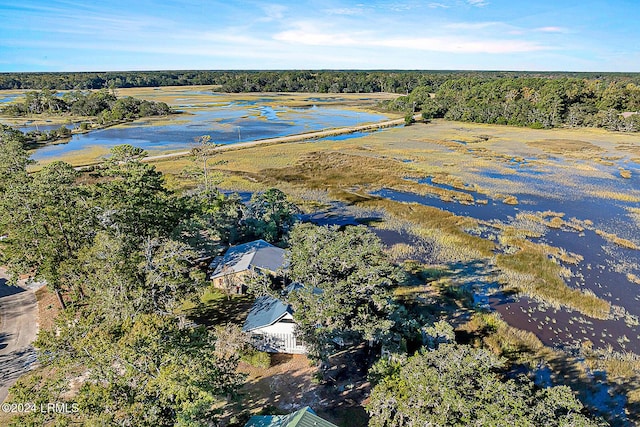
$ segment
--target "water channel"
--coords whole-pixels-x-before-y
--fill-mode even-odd
[[[631,197],[628,201],[599,197],[597,190],[615,190],[618,194],[635,195],[640,187],[636,173],[629,179],[622,179],[617,175],[621,167],[638,172],[638,165],[625,159],[610,165],[598,165],[599,178],[575,173],[568,180],[566,175],[554,176],[554,170],[568,167],[560,159],[556,159],[558,165],[541,167],[515,162],[507,167],[514,170],[505,174],[503,169],[476,171],[476,182],[487,185],[496,180],[498,187],[508,182],[520,191],[506,191],[518,199],[518,205],[505,204],[502,200],[488,198],[487,203],[464,204],[442,200],[434,196],[427,196],[385,188],[371,193],[376,196],[396,201],[422,204],[445,210],[457,215],[475,218],[486,224],[485,234],[491,234],[491,224],[517,224],[519,213],[540,214],[544,212],[562,213],[565,219],[574,218],[582,223],[594,224],[581,231],[568,227],[557,228],[545,227],[541,236],[529,240],[560,248],[583,257],[576,265],[564,264],[571,272],[571,276],[565,280],[570,287],[591,292],[615,306],[613,318],[609,320],[594,319],[565,308],[555,308],[526,297],[508,297],[498,292],[483,298],[481,294],[478,301],[499,312],[508,323],[534,333],[548,345],[559,346],[579,344],[589,339],[598,348],[610,346],[617,350],[640,352],[640,328],[637,323],[640,316],[640,285],[631,281],[628,274],[640,275],[640,251],[618,246],[595,231],[601,230],[636,243],[640,242],[640,234],[635,222],[630,217],[629,210],[640,207]],[[459,189],[445,184],[436,184],[429,178],[416,180],[421,183],[470,194],[477,200],[487,199],[486,195],[476,194],[472,187]],[[482,294],[488,284],[478,283],[477,290]]]

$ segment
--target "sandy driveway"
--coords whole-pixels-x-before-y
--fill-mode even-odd
[[[14,384],[21,375],[30,369],[36,358],[34,349],[31,345],[37,334],[37,305],[34,287],[15,287],[7,285],[5,272],[0,268],[0,402],[4,401],[7,395],[9,387]]]

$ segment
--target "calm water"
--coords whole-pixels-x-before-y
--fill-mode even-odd
[[[542,212],[549,211],[566,213],[565,219],[593,220],[594,227],[640,243],[640,233],[625,208],[640,207],[638,203],[617,201],[589,195],[586,190],[593,189],[610,190],[626,194],[636,194],[640,185],[636,173],[638,165],[623,159],[623,163],[612,166],[599,166],[602,177],[597,178],[575,175],[560,182],[550,172],[531,168],[522,164],[511,166],[519,173],[513,174],[496,171],[480,171],[478,178],[486,180],[507,180],[528,191],[512,192],[519,200],[519,205],[507,205],[498,200],[489,200],[488,204],[465,205],[454,202],[445,202],[438,198],[387,189],[376,191],[374,195],[392,200],[417,203],[439,208],[455,214],[489,222],[496,221],[506,224],[513,222],[519,212]],[[572,277],[566,280],[571,287],[592,292],[616,306],[623,307],[629,315],[640,317],[640,285],[630,282],[625,274],[629,271],[640,277],[640,251],[622,248],[607,241],[592,229],[585,229],[582,233],[572,230],[546,228],[546,233],[534,242],[546,243],[583,256],[584,260],[576,265],[564,265],[572,271]],[[487,298],[479,298],[479,302],[487,304],[502,315],[507,322],[517,327],[533,332],[547,344],[558,345],[577,343],[589,339],[598,347],[609,345],[618,350],[629,350],[640,354],[640,327],[636,326],[632,316],[603,321],[592,319],[566,309],[554,309],[524,297],[515,299],[498,295]],[[480,200],[487,198],[472,191],[455,189],[447,185],[435,184],[428,178],[417,181],[442,188],[470,193]],[[633,171],[632,179],[620,179],[617,170],[621,166]]]
[[[13,101],[19,98],[25,96],[21,94],[11,94],[13,95],[8,95],[1,97],[0,98],[0,103],[8,103]]]
[[[167,124],[157,125],[151,120],[141,120],[124,125],[104,129],[80,135],[74,135],[68,143],[49,146],[37,149],[31,156],[36,160],[42,160],[82,150],[93,146],[110,147],[121,144],[130,144],[144,149],[152,153],[189,149],[194,146],[196,139],[204,135],[210,135],[213,142],[221,144],[231,144],[239,142],[277,137],[306,132],[332,128],[354,126],[360,124],[385,120],[387,116],[332,107],[328,108],[315,106],[307,108],[292,108],[263,104],[274,100],[267,97],[263,100],[234,102],[203,109],[189,109],[183,114],[172,116]]]
[[[35,125],[27,123],[22,126],[15,126],[13,127],[25,133],[32,131],[41,131],[41,132],[59,129],[61,126],[65,126],[67,128],[71,130],[77,128],[79,125],[79,123],[52,124],[43,124]]]

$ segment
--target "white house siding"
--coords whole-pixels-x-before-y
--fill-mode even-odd
[[[288,323],[279,321],[272,325],[251,331],[252,337],[254,344],[259,350],[264,351],[278,353],[282,353],[301,354],[306,353],[306,348],[303,343],[296,339],[294,332],[295,327],[295,323]]]

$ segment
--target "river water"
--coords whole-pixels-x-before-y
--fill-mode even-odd
[[[382,121],[388,118],[384,115],[343,108],[316,106],[305,108],[293,108],[267,104],[271,99],[264,100],[222,103],[206,108],[184,108],[183,113],[172,116],[160,123],[155,119],[145,119],[84,134],[74,135],[68,143],[51,145],[37,149],[32,155],[33,160],[46,160],[96,147],[107,148],[121,144],[130,144],[144,149],[153,154],[184,150],[194,147],[198,138],[204,135],[211,135],[211,141],[220,144],[231,144],[239,142],[278,137],[307,132],[333,128],[355,126],[361,124]],[[21,130],[30,130],[28,126]]]

